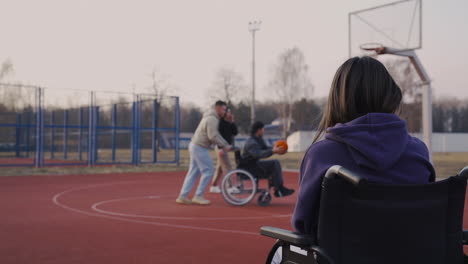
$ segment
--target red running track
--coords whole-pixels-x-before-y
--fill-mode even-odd
[[[219,194],[207,194],[206,197],[214,203],[210,206],[182,205],[176,204],[175,200],[183,180],[185,172],[167,172],[165,173],[142,173],[107,175],[27,176],[0,178],[0,264],[19,263],[198,263],[263,263],[266,255],[274,240],[259,235],[259,228],[264,225],[276,226],[290,229],[290,216],[294,208],[295,196],[280,198],[273,198],[271,207],[259,207],[254,200],[244,207],[236,207],[228,205]],[[286,186],[297,188],[297,174],[285,173]]]
[[[218,193],[205,195],[214,202],[211,206],[179,205],[174,202],[184,177],[184,172],[168,172],[166,173],[142,173],[107,175],[30,176],[10,177],[0,177],[0,264],[33,263],[99,263],[103,264],[136,263],[264,263],[266,255],[274,240],[258,235],[260,226],[267,225],[290,229],[290,218],[297,195],[279,199],[274,198],[270,207],[260,207],[253,201],[248,205],[241,207],[227,205]],[[297,189],[297,174],[286,173],[285,178],[287,185]],[[468,220],[464,220],[467,229]]]

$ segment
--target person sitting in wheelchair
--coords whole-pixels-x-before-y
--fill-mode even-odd
[[[263,139],[264,129],[264,124],[258,120],[251,126],[251,136],[244,145],[241,157],[241,167],[251,172],[256,176],[260,178],[268,177],[275,190],[273,194],[277,197],[281,197],[288,196],[294,193],[294,190],[286,188],[283,184],[283,176],[280,162],[277,160],[260,160],[266,158],[267,158],[275,154],[285,154],[286,150],[282,147],[268,147]]]
[[[425,143],[409,134],[406,122],[397,115],[403,96],[400,88],[382,63],[371,57],[351,57],[338,68],[332,83],[327,104],[313,142],[305,154],[301,165],[298,196],[292,219],[292,224],[297,233],[304,234],[314,239],[318,239],[319,222],[323,187],[323,180],[329,168],[335,165],[343,166],[372,183],[395,185],[412,185],[425,184],[435,181],[435,171],[430,160],[429,151]],[[271,263],[282,263],[282,250],[277,250]],[[367,258],[367,263],[397,263],[388,261],[374,262],[364,255],[359,257]],[[360,241],[360,237],[352,238],[345,238],[349,241]],[[345,263],[360,263],[348,259]],[[388,209],[395,209],[393,203]],[[364,200],[360,200],[359,204],[364,204]],[[404,259],[403,263],[411,263]],[[343,243],[337,239],[337,244]]]

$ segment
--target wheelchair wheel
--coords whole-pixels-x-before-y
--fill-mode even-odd
[[[267,191],[263,191],[259,196],[257,201],[258,205],[263,206],[268,206],[270,204],[271,200],[271,196],[269,192]]]
[[[246,204],[252,200],[256,193],[257,189],[257,183],[254,177],[248,172],[244,170],[240,169],[236,169],[227,173],[223,178],[221,184],[221,192],[224,199],[229,204],[238,206]]]

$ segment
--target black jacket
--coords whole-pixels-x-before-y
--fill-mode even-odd
[[[256,163],[258,160],[262,159],[267,158],[273,155],[272,147],[268,147],[262,137],[251,136],[245,143],[243,150],[242,157],[242,161],[248,164]]]
[[[218,130],[222,137],[231,145],[233,145],[234,141],[234,135],[235,137],[238,133],[238,130],[236,124],[232,122],[232,123],[227,121],[223,119],[222,118],[219,122]]]

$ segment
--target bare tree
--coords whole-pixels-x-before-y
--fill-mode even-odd
[[[422,102],[422,87],[420,79],[415,71],[415,70],[408,58],[399,58],[397,59],[388,59],[383,61],[391,75],[402,91],[403,97],[400,114],[402,118],[407,121],[408,130],[411,132],[418,132],[421,130]]]
[[[4,107],[1,107],[9,110],[7,111],[15,111],[16,106],[16,102],[21,98],[21,87],[19,86],[2,85],[0,92],[2,93],[0,95],[1,99],[0,104]],[[12,62],[8,59],[3,62],[2,63],[0,67],[0,82],[2,81],[9,75],[14,71]]]
[[[268,90],[272,90],[275,91],[279,99],[280,107],[280,117],[283,128],[283,137],[286,138],[289,134],[291,130],[293,110],[293,106],[295,102],[302,98],[308,98],[311,94],[314,88],[309,75],[308,68],[304,54],[299,48],[295,47],[294,48],[288,49],[279,55],[277,62],[273,68],[273,74],[269,84]]]
[[[403,97],[403,101],[406,103],[415,102],[420,103],[422,100],[422,88],[421,81],[409,59],[405,58],[400,58],[396,59],[387,60],[383,61],[389,72],[392,76],[402,91]]]
[[[243,78],[241,74],[237,72],[233,69],[228,67],[223,67],[218,70],[215,75],[215,78],[211,87],[207,92],[207,97],[213,100],[217,100],[219,99],[223,100],[229,104],[233,102],[237,102],[241,100],[242,93],[245,89],[246,86]]]
[[[203,114],[199,107],[198,107],[191,103],[188,103],[181,106],[180,111],[181,124],[180,129],[183,132],[194,132],[196,129],[201,119]]]
[[[8,59],[2,63],[2,64],[0,68],[0,80],[1,82],[4,78],[5,77],[13,72],[13,66],[12,62]]]
[[[452,97],[440,97],[434,100],[433,109],[434,114],[433,116],[434,132],[468,132],[468,100],[461,100],[460,98]]]
[[[150,93],[155,95],[158,101],[160,101],[167,93],[167,92],[170,88],[169,82],[168,81],[168,77],[164,75],[155,68],[154,67],[152,71],[149,75],[151,79],[151,85],[147,88],[150,92]]]
[[[3,83],[0,87],[0,105],[2,105],[2,108],[12,112],[20,111],[24,111],[27,109],[31,109],[34,105],[35,94],[33,89],[18,82],[14,83],[9,80],[5,81],[6,78],[10,77],[14,73],[14,69],[13,64],[10,59],[6,59],[0,66],[0,84],[3,80],[7,83]]]

